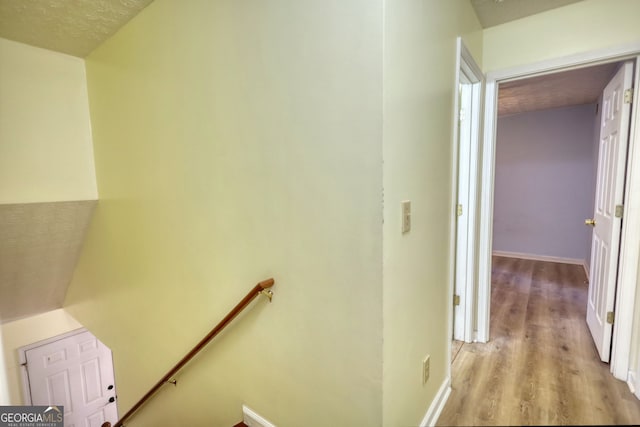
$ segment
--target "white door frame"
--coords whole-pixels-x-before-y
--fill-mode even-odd
[[[475,262],[477,211],[478,180],[477,182],[479,162],[476,154],[479,150],[482,101],[484,82],[484,75],[459,36],[457,42],[454,100],[452,154],[452,186],[451,211],[454,219],[451,223],[450,259],[455,260],[450,267],[450,301],[452,302],[456,287],[456,280],[462,281],[459,291],[461,306],[453,308],[449,321],[449,337],[454,336],[453,327],[454,315],[458,323],[464,324],[460,338],[469,343],[474,339],[475,275]],[[465,141],[459,141],[460,106],[459,87],[462,82],[470,85],[471,104],[468,118],[470,126],[469,138]],[[457,205],[461,199],[463,205],[464,217],[467,232],[463,239],[457,238]],[[465,194],[458,194],[459,184],[461,177],[468,183],[465,187]],[[464,151],[467,161],[458,168],[458,157]],[[462,275],[458,274],[459,266],[467,273]]]
[[[478,341],[487,342],[489,338],[493,210],[498,83],[502,82],[596,64],[640,58],[640,42],[632,44],[588,52],[488,73],[486,79],[485,114],[481,177],[482,176],[478,257]],[[610,369],[616,378],[630,382],[630,357],[634,312],[640,312],[640,307],[635,306],[636,283],[638,276],[638,264],[640,260],[640,111],[638,107],[639,81],[638,62],[636,62],[634,85],[634,102],[632,106],[631,128],[627,163],[624,218],[622,231],[615,313],[614,333]]]

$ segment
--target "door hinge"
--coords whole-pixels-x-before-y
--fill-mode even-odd
[[[459,116],[460,123],[466,119],[465,109],[460,109]]]
[[[614,321],[614,312],[607,312],[607,317],[606,319],[607,323],[613,325]]]
[[[453,298],[453,305],[455,306],[459,306],[460,304],[460,296],[458,295],[454,295]]]
[[[616,205],[615,208],[615,217],[620,218],[622,218],[623,217],[624,207],[623,205]]]
[[[457,207],[456,211],[457,215],[458,216],[462,216],[463,212],[463,208],[462,204],[458,204]]]
[[[633,89],[631,88],[624,90],[624,103],[627,104],[632,104],[633,100]]]

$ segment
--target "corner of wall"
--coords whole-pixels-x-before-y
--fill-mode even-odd
[[[87,81],[83,59],[5,39],[0,38],[0,127],[3,140],[16,142],[0,144],[0,203],[24,203],[57,201],[90,200],[98,198],[88,104]]]

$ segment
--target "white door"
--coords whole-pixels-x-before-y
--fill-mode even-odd
[[[86,331],[25,351],[32,405],[64,405],[64,413],[65,427],[100,427],[106,420],[113,424],[117,421],[116,394],[111,351],[89,332]]]
[[[459,86],[459,103],[458,148],[458,183],[457,196],[458,194],[456,233],[456,264],[455,280],[454,327],[454,340],[465,341],[466,311],[466,286],[474,272],[468,270],[469,223],[469,200],[471,173],[470,169],[471,147],[471,122],[472,94],[473,88],[466,76],[461,72],[460,78],[461,82]]]
[[[587,322],[602,361],[609,362],[612,336],[612,324],[607,321],[608,313],[613,313],[618,261],[618,257],[622,217],[616,216],[616,206],[623,203],[625,167],[629,133],[630,103],[625,101],[625,91],[632,88],[633,62],[628,62],[623,65],[604,90],[600,131],[597,179],[592,238],[592,249],[587,312]]]
[[[458,103],[457,143],[454,150],[457,162],[454,168],[456,175],[455,181],[456,186],[457,218],[455,225],[455,250],[453,330],[453,339],[472,343],[473,336],[474,275],[475,269],[475,226],[476,222],[475,211],[477,192],[477,181],[480,126],[479,128],[483,76],[469,52],[458,38],[458,44],[460,65],[457,79],[459,86]]]

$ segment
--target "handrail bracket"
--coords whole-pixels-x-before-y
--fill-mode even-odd
[[[272,302],[273,295],[273,291],[272,291],[269,289],[264,289],[259,293],[265,296],[269,299],[269,302]]]

